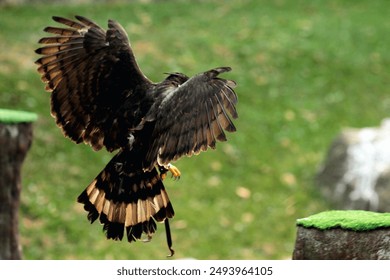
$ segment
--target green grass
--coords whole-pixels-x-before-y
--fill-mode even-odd
[[[0,8],[0,107],[38,113],[33,145],[24,165],[20,228],[25,259],[164,259],[167,252],[162,224],[151,242],[146,244],[106,241],[99,225],[89,225],[84,210],[74,200],[113,156],[106,152],[95,153],[88,146],[75,144],[63,137],[50,116],[49,94],[44,91],[33,63],[37,58],[33,51],[38,47],[37,40],[45,34],[41,30],[51,22],[51,15],[70,16],[82,14],[105,26],[109,18],[118,20],[127,30],[141,69],[154,81],[162,80],[165,72],[180,71],[190,75],[218,66],[231,66],[233,71],[224,76],[237,81],[238,107],[237,133],[228,135],[229,142],[217,144],[217,149],[192,158],[183,158],[176,164],[183,173],[179,182],[168,179],[165,183],[176,212],[171,224],[176,258],[219,259],[291,259],[295,239],[297,219],[330,209],[315,189],[313,177],[333,138],[346,126],[359,127],[378,125],[390,112],[390,68],[389,5],[387,0],[369,1],[279,1],[215,1],[182,1],[121,4],[117,3],[73,6],[61,5],[30,5]]]
[[[13,110],[3,109],[0,108],[0,122],[3,123],[12,123],[29,122],[33,122],[37,120],[37,115],[34,113],[17,110]]]
[[[339,210],[332,210],[323,212],[304,218],[297,220],[297,225],[305,227],[312,227],[323,230],[335,228],[339,228],[356,231],[364,231],[390,227],[390,213],[379,213],[367,211],[357,210],[349,210],[345,211]]]

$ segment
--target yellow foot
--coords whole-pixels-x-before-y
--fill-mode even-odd
[[[179,169],[175,166],[171,164],[167,164],[169,165],[167,166],[169,171],[170,171],[175,180],[178,179],[180,179],[181,173]]]
[[[160,173],[161,179],[162,180],[164,180],[165,179],[167,175],[167,171],[170,171],[175,180],[178,179],[180,179],[181,173],[179,169],[175,166],[171,164],[166,165],[168,166],[164,166],[163,170],[166,170]]]

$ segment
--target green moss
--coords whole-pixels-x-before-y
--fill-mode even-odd
[[[348,210],[344,211],[338,210],[328,211],[320,213],[304,218],[297,220],[297,225],[305,227],[312,227],[323,230],[333,228],[340,228],[352,230],[357,231],[363,231],[376,229],[381,228],[390,227],[390,213],[379,213],[367,211],[357,210]]]
[[[36,121],[37,117],[37,114],[29,112],[12,110],[4,109],[0,109],[0,123],[17,123],[28,122],[32,122]]]

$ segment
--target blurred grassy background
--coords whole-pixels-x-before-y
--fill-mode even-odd
[[[390,5],[387,0],[369,1],[292,1],[238,0],[231,1],[135,1],[130,3],[68,4],[43,4],[5,5],[0,7],[0,108],[29,110],[40,115],[35,125],[35,139],[23,169],[23,186],[20,219],[21,240],[25,259],[164,259],[167,252],[163,224],[148,244],[106,241],[99,224],[89,225],[84,210],[74,200],[113,156],[106,152],[95,153],[87,146],[73,144],[62,136],[49,112],[49,94],[44,91],[34,64],[37,57],[33,52],[45,26],[52,24],[51,15],[70,16],[80,14],[92,19],[105,27],[109,18],[119,21],[127,30],[141,68],[154,81],[162,81],[164,72],[180,71],[190,75],[218,66],[231,66],[234,71],[224,76],[237,81],[238,107],[237,133],[228,135],[229,142],[219,144],[216,149],[196,157],[182,159],[176,164],[183,173],[180,181],[167,180],[165,184],[177,214],[171,223],[176,258],[219,259],[285,259],[291,257],[296,233],[295,223],[298,219],[330,208],[319,195],[313,184],[313,177],[332,139],[344,127],[376,126],[390,111],[389,77],[390,53],[389,20]]]

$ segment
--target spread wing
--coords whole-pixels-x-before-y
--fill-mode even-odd
[[[165,165],[185,155],[190,156],[206,150],[215,147],[217,141],[226,141],[226,137],[224,131],[233,132],[236,130],[234,125],[231,120],[230,115],[233,119],[238,117],[235,106],[237,102],[237,97],[233,89],[236,85],[235,81],[218,78],[218,74],[232,70],[228,67],[220,67],[195,76],[189,79],[178,87],[174,88],[166,94],[156,110],[151,110],[146,117],[145,121],[156,121],[152,137],[152,144],[147,155],[145,169],[151,169],[156,162],[161,165]]]
[[[55,36],[42,38],[39,42],[46,45],[36,50],[42,57],[35,62],[39,65],[38,71],[42,76],[42,80],[47,83],[46,90],[51,91],[51,113],[56,119],[57,125],[62,129],[64,134],[77,143],[84,142],[91,145],[97,151],[104,146],[111,151],[120,147],[125,139],[118,139],[118,137],[127,137],[128,133],[120,133],[135,124],[123,122],[132,122],[137,123],[136,116],[137,110],[120,110],[121,105],[127,100],[131,99],[134,105],[141,103],[143,96],[134,94],[137,88],[148,86],[151,82],[143,75],[136,62],[126,33],[120,25],[112,20],[108,20],[108,30],[106,31],[93,22],[81,16],[76,16],[77,21],[53,16],[53,20],[66,26],[64,27],[48,27],[43,30]],[[117,117],[120,112],[121,118]]]

